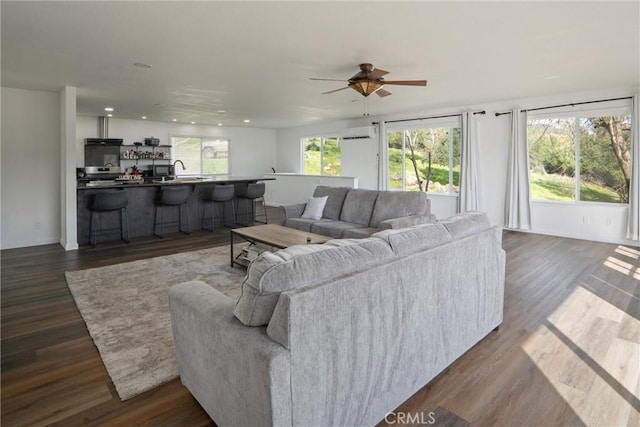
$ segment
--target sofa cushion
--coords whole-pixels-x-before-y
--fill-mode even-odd
[[[261,326],[269,323],[281,292],[308,286],[343,275],[351,271],[375,264],[392,257],[393,253],[389,245],[380,239],[370,238],[368,239],[346,239],[328,242],[322,245],[305,245],[293,246],[274,253],[265,252],[250,264],[242,286],[242,294],[235,307],[234,314],[246,326]]]
[[[444,220],[440,221],[448,230],[454,239],[465,237],[482,231],[491,227],[491,225],[485,212],[468,212],[456,215]]]
[[[371,236],[383,240],[389,244],[396,256],[402,256],[420,251],[423,251],[435,247],[452,240],[451,234],[443,224],[434,223],[419,225],[404,229],[384,230],[374,234]]]
[[[380,228],[381,222],[390,219],[405,217],[411,215],[420,215],[429,213],[429,207],[427,198],[425,193],[417,191],[380,191],[377,197],[370,223],[371,227]]]
[[[318,223],[333,222],[333,220],[327,219],[316,220],[300,218],[289,218],[285,221],[284,226],[296,229],[302,231],[307,232],[311,232],[311,225]]]
[[[307,219],[319,220],[322,218],[324,209],[328,198],[328,196],[321,197],[311,197],[306,204],[305,209],[303,213],[300,218]]]
[[[355,228],[345,229],[342,234],[341,238],[364,238],[369,237],[380,230],[376,228],[370,227],[365,228]]]
[[[313,197],[319,197],[328,196],[327,202],[324,208],[323,218],[335,220],[340,220],[340,217],[345,197],[348,191],[352,188],[344,187],[317,186],[313,194]]]
[[[351,189],[347,194],[345,198],[340,217],[340,220],[351,223],[358,224],[368,227],[370,222],[375,203],[378,195],[378,191],[373,190],[355,189]]]
[[[351,229],[366,228],[359,224],[350,223],[342,221],[325,221],[323,222],[316,222],[312,224],[311,228],[311,232],[314,233],[332,237],[338,239],[343,237],[343,231]]]
[[[418,225],[437,222],[435,214],[427,213],[429,214],[415,215],[411,215],[403,217],[397,218],[388,219],[381,222],[379,226],[379,230],[392,229],[397,229],[406,228]]]

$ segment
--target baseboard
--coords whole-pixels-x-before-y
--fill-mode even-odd
[[[515,229],[504,227],[503,226],[503,230],[533,234],[537,234],[556,237],[567,238],[586,241],[598,242],[612,244],[633,246],[640,247],[640,242],[633,241],[625,239],[616,239],[598,238],[581,236],[577,236],[564,233],[559,233],[554,231],[540,230],[525,230]]]

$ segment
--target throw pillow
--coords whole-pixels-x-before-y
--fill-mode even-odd
[[[292,246],[274,253],[264,252],[249,265],[242,287],[242,292],[234,310],[235,317],[247,326],[263,326],[269,323],[279,299],[281,293],[319,284],[363,268],[370,265],[375,265],[394,256],[391,247],[380,239],[366,238],[364,239],[344,239],[332,240],[322,245],[312,244]]]
[[[306,205],[305,209],[301,217],[306,219],[321,220],[324,210],[326,204],[329,196],[324,196],[322,197],[311,197],[308,201]]]

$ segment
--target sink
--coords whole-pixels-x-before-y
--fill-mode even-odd
[[[121,182],[117,182],[114,180],[94,180],[96,181],[91,181],[86,184],[87,187],[91,187],[108,186],[117,185],[121,184]]]
[[[153,183],[170,184],[178,184],[183,182],[182,179],[177,179],[173,178],[175,179],[156,180],[158,179],[154,180],[153,179]]]
[[[187,183],[198,183],[203,182],[204,178],[200,177],[195,177],[193,178],[186,178],[182,179],[182,182]]]
[[[198,176],[183,176],[179,177],[165,177],[165,181],[159,180],[153,180],[154,183],[170,184],[189,183],[197,183],[207,179],[206,177]]]

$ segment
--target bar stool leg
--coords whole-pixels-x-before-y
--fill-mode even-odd
[[[234,208],[233,198],[231,201],[232,216],[233,224],[233,228],[237,228],[236,217],[235,206]]]
[[[96,223],[96,227],[94,229],[94,246],[97,246],[97,229],[100,228],[100,216],[98,211],[95,212],[96,216],[95,219]]]
[[[91,211],[90,216],[90,220],[89,239],[89,244],[92,244],[93,224],[94,220],[93,218],[94,216],[94,211]]]
[[[264,224],[267,224],[268,220],[267,214],[265,201],[263,197],[262,200],[263,209],[264,219]]]
[[[124,215],[124,226],[126,226],[126,239],[124,236],[123,239],[128,243],[130,243],[130,237],[128,221],[128,216],[127,207],[125,206],[120,210],[121,218],[121,236],[124,232],[124,229],[122,223],[123,225],[122,215]]]
[[[215,208],[216,205],[215,204],[212,200],[210,204],[211,206],[211,231],[213,234],[213,228],[215,224],[214,225],[213,216],[213,212]],[[222,221],[224,225],[224,211],[222,214]]]
[[[177,206],[178,210],[178,231],[181,232],[182,230],[182,226],[181,211],[182,205],[179,205]]]
[[[186,234],[190,234],[191,230],[190,223],[190,217],[188,207],[188,203],[185,203],[185,207],[187,219],[187,230]]]
[[[118,214],[119,222],[120,240],[124,240],[123,215],[122,208],[121,208],[117,210]]]
[[[157,221],[158,207],[156,204],[154,207],[154,218],[153,231],[153,235],[156,235],[157,237],[156,229],[157,231]]]

